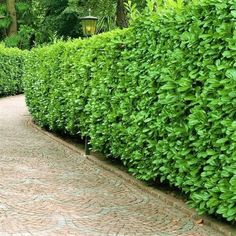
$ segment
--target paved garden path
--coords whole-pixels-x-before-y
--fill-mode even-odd
[[[28,124],[29,116],[25,105],[23,95],[0,99],[0,236],[26,236],[30,235],[47,236],[71,235],[86,236],[126,235],[131,236],[140,235],[145,236],[175,236],[179,235],[186,236],[218,236],[222,235],[203,225],[198,225],[181,211],[169,206],[165,203],[105,169],[96,165],[84,156],[80,156],[72,150],[38,131]]]

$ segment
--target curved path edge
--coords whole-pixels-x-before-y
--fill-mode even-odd
[[[228,236],[236,236],[236,230],[234,227],[208,216],[201,216],[197,214],[195,210],[188,208],[186,204],[182,201],[174,197],[170,196],[163,192],[153,187],[148,186],[143,182],[135,178],[129,174],[110,164],[106,162],[99,159],[96,154],[86,155],[83,149],[75,145],[68,142],[62,138],[53,133],[51,133],[40,127],[35,124],[31,118],[28,120],[28,124],[38,131],[49,137],[55,141],[65,146],[75,152],[85,157],[90,161],[94,163],[104,169],[113,173],[128,182],[131,183],[139,188],[143,191],[148,193],[163,201],[169,205],[174,207],[180,210],[185,213],[191,218],[196,221],[202,222],[206,225],[209,226],[223,235]]]

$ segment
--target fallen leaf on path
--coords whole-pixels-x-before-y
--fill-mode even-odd
[[[204,223],[204,220],[202,219],[198,219],[200,220],[195,221],[195,223],[200,225]]]

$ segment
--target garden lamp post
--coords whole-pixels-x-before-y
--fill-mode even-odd
[[[91,9],[89,9],[89,15],[84,17],[81,17],[80,19],[82,23],[83,33],[85,37],[90,37],[96,34],[97,26],[97,24],[98,18],[91,15]],[[88,155],[90,154],[89,142],[90,138],[87,136],[85,136],[85,154]],[[88,68],[88,77],[90,77],[90,69],[92,68]]]
[[[91,9],[89,9],[89,16],[83,17],[80,18],[80,19],[82,22],[83,34],[87,37],[89,37],[95,34],[96,34],[97,23],[98,19],[97,17],[91,16]]]

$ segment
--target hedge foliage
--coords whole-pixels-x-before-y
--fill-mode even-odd
[[[130,29],[99,35],[89,39],[64,43],[60,42],[52,46],[33,50],[26,62],[25,86],[27,103],[35,121],[53,131],[63,131],[72,134],[90,135],[92,148],[121,159],[133,174],[144,180],[160,179],[180,188],[189,196],[190,204],[201,212],[222,216],[229,221],[235,221],[236,217],[236,63],[236,5],[234,0],[223,1],[219,0],[204,0],[178,11],[165,10],[158,14],[146,9],[144,15],[135,21]]]
[[[23,73],[23,69],[22,71],[25,52],[18,50],[20,49],[6,48],[2,45],[0,45],[0,97],[4,96],[17,94],[22,92],[22,84],[21,80]]]

